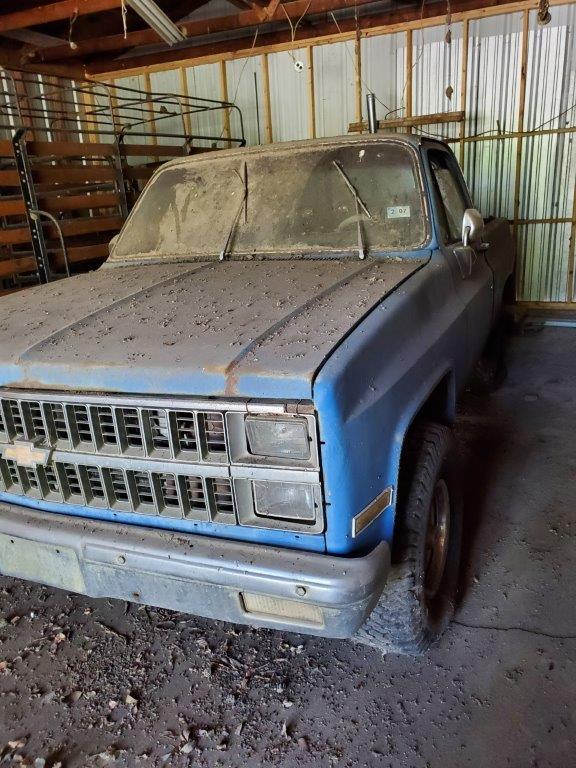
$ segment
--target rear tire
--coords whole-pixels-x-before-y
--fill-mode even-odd
[[[458,489],[458,474],[453,447],[452,430],[434,422],[424,422],[414,427],[409,433],[402,456],[399,497],[392,554],[392,569],[387,586],[372,613],[353,639],[387,653],[420,655],[441,636],[453,615],[458,584],[462,527],[461,499]]]

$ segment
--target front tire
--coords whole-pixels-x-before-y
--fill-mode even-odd
[[[402,456],[398,505],[392,555],[392,569],[387,586],[372,613],[357,633],[354,639],[383,651],[418,656],[442,635],[453,614],[458,584],[462,527],[461,501],[458,489],[458,473],[453,446],[452,429],[436,423],[424,422],[410,430]]]

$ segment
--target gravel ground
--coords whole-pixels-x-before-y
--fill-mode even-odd
[[[506,385],[490,400],[464,398],[458,428],[466,469],[467,516],[462,601],[455,621],[441,643],[420,660],[388,656],[347,643],[237,627],[116,601],[98,601],[8,579],[0,579],[0,765],[30,765],[36,768],[92,766],[282,766],[376,766],[384,768],[546,767],[568,768],[576,763],[576,546],[576,438],[574,405],[576,394],[576,333],[569,329],[547,329],[512,340],[510,374]]]

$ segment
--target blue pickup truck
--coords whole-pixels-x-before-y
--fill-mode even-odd
[[[513,267],[514,251],[507,221],[483,219],[475,209],[453,154],[443,142],[409,135],[377,134],[218,152],[168,162],[157,171],[112,245],[109,260],[97,271],[2,298],[0,308],[0,573],[98,597],[108,596],[246,624],[361,641],[386,651],[419,654],[440,635],[451,615],[457,583],[462,518],[452,434],[457,398],[479,359],[487,359]]]

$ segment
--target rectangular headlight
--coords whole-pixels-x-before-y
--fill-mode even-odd
[[[317,512],[313,485],[302,483],[259,481],[253,481],[254,510],[257,517],[269,517],[281,520],[292,520],[304,523],[312,523],[316,520]]]
[[[310,442],[307,423],[305,419],[268,419],[255,416],[248,416],[245,422],[247,441],[250,453],[256,456],[286,459],[306,460],[310,458]]]

